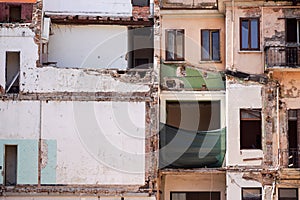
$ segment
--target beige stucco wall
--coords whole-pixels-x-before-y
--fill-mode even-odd
[[[226,181],[225,174],[226,173],[214,173],[206,172],[208,173],[199,174],[175,175],[168,175],[164,176],[164,189],[163,194],[164,198],[161,199],[166,200],[170,200],[170,192],[176,192],[174,191],[183,192],[217,192],[221,192],[221,200],[225,200]]]
[[[260,31],[260,50],[256,51],[240,51],[240,18],[251,17],[261,17],[261,7],[249,7],[244,9],[240,6],[236,5],[233,10],[231,6],[226,6],[226,50],[227,48],[226,55],[226,68],[232,69],[252,74],[262,74],[264,71],[264,64],[263,43],[262,36]],[[249,5],[248,1],[245,5]],[[256,2],[253,3],[257,6]]]
[[[223,70],[225,63],[225,31],[224,16],[216,11],[211,12],[207,13],[199,12],[191,13],[193,12],[187,12],[179,13],[182,11],[177,11],[170,12],[166,12],[162,11],[161,22],[161,32],[162,36],[161,45],[161,56],[165,61],[165,31],[168,29],[184,29],[185,33],[185,62],[193,65],[202,67],[207,68],[215,68],[219,70]],[[220,48],[221,62],[205,62],[201,61],[201,29],[220,29]]]

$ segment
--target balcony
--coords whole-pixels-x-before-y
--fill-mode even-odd
[[[291,149],[280,150],[280,153],[282,158],[286,158],[287,155],[288,161],[288,168],[300,168],[300,149],[294,148],[289,148]]]
[[[176,128],[165,124],[161,124],[159,136],[160,138],[160,145],[159,162],[160,168],[216,168],[221,167],[225,156],[225,128],[216,130],[208,131],[190,131]]]
[[[283,67],[292,68],[299,68],[300,66],[300,48],[298,44],[292,44],[294,45],[280,46],[271,46],[265,47],[265,63],[267,68],[285,68]]]

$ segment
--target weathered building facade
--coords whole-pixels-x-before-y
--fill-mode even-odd
[[[1,5],[6,12],[1,12],[0,45],[1,67],[1,115],[0,135],[1,141],[1,199],[51,199],[58,197],[66,199],[154,199],[153,190],[156,176],[155,137],[157,130],[156,117],[158,112],[157,99],[157,77],[153,65],[153,2],[121,0],[109,1],[55,1],[49,0],[25,1],[1,1]]]
[[[136,199],[179,200],[240,200],[249,199],[272,200],[299,200],[300,176],[299,166],[300,122],[299,76],[300,6],[299,1],[181,0],[142,1],[138,0],[92,0],[84,1],[58,0],[0,0],[0,90],[1,94],[0,109],[0,199],[83,199],[129,200]]]

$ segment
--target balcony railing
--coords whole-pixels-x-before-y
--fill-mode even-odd
[[[294,148],[289,148],[291,149],[280,150],[281,157],[287,160],[289,162],[284,162],[282,163],[287,163],[289,168],[300,168],[300,149]]]
[[[287,46],[271,46],[265,47],[265,62],[267,67],[270,68],[278,67],[282,67],[299,68],[300,66],[300,49],[298,45],[291,45]]]

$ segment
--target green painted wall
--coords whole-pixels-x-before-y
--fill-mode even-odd
[[[57,144],[56,140],[47,140],[43,141],[45,142],[47,149],[47,159],[46,166],[42,168],[41,175],[41,184],[55,184],[56,182],[56,173],[57,155]]]
[[[5,165],[4,161],[4,157],[5,145],[17,145],[17,152],[18,150],[17,157],[17,184],[37,184],[38,182],[38,140],[0,140],[0,161],[3,171]],[[0,175],[0,183],[2,183],[3,185],[4,179],[3,175]]]
[[[17,149],[18,153],[17,154],[17,184],[38,184],[38,140],[21,139],[17,140],[0,140],[0,164],[2,167],[2,171],[4,170],[5,162],[4,164],[5,159],[4,157],[5,145],[17,145]],[[56,174],[57,152],[57,144],[55,140],[46,140],[47,154],[47,161],[45,166],[42,170],[41,175],[41,184],[56,184]],[[4,184],[4,176],[0,174],[0,184]]]
[[[204,84],[208,90],[214,91],[219,90],[225,90],[225,83],[222,78],[222,74],[218,72],[210,72],[190,67],[186,67],[185,71],[186,75],[183,77],[177,77],[176,73],[177,67],[176,65],[168,65],[162,64],[161,67],[161,86],[165,80],[166,79],[176,79],[182,81],[184,84],[184,88],[187,89],[202,90]]]

